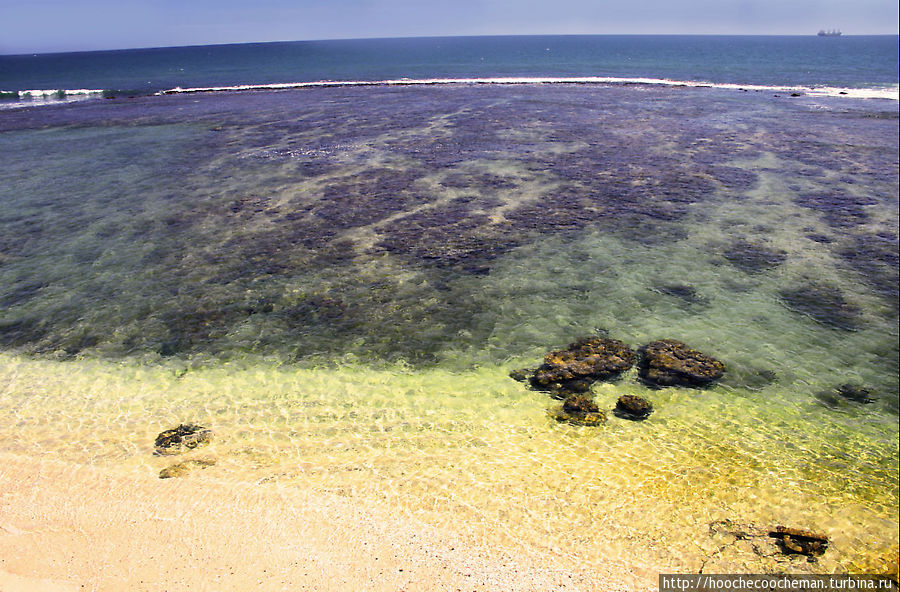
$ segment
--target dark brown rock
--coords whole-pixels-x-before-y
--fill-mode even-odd
[[[590,397],[582,394],[573,394],[566,398],[561,408],[551,412],[551,414],[557,421],[569,423],[574,425],[591,426],[601,425],[606,422],[606,415],[596,404]]]
[[[635,420],[641,420],[645,419],[652,413],[653,409],[652,403],[640,397],[633,395],[623,395],[618,399],[613,413],[620,418]]]
[[[680,341],[665,339],[650,343],[639,349],[642,356],[639,368],[639,375],[642,380],[656,386],[682,386],[697,387],[706,385],[720,378],[724,373],[725,367],[723,363],[707,355],[692,349]]]
[[[546,355],[543,363],[534,373],[531,379],[532,386],[540,390],[549,391],[559,398],[574,393],[586,392],[594,381],[610,378],[627,370],[633,365],[636,357],[635,352],[621,341],[596,337],[582,339],[571,344],[567,349],[554,351]]]
[[[785,553],[801,554],[813,557],[821,556],[827,548],[829,543],[827,536],[806,530],[781,526],[776,526],[775,529],[769,532],[769,536],[777,539],[782,548]]]
[[[598,412],[599,409],[595,402],[589,397],[584,395],[571,395],[565,399],[562,409],[568,413],[583,413]]]
[[[175,428],[161,432],[157,437],[155,441],[156,454],[167,455],[178,454],[188,450],[192,450],[210,443],[212,436],[212,431],[204,427],[193,424],[181,424]]]

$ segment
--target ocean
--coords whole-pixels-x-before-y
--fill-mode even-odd
[[[900,511],[898,344],[898,38],[574,36],[323,41],[0,57],[0,401],[0,452],[145,475],[165,469],[174,459],[154,454],[155,434],[182,423],[200,423],[215,434],[188,478],[302,488],[358,499],[497,548],[536,550],[584,569],[611,562],[640,568],[635,572],[896,573]],[[724,363],[724,376],[706,385],[653,385],[635,367],[593,384],[588,392],[607,420],[591,427],[560,421],[561,400],[511,376],[540,366],[546,354],[588,335],[620,340],[635,350],[659,339],[675,339]],[[829,549],[817,559],[784,551],[766,533],[779,525],[827,534]],[[641,422],[612,412],[623,394],[649,399],[654,411]],[[637,575],[634,589],[651,587]]]
[[[896,36],[851,36],[836,38],[802,36],[507,36],[338,40],[203,46],[37,55],[0,56],[0,90],[8,101],[131,95],[150,94],[176,88],[339,82],[406,81],[467,78],[580,78],[642,79],[673,84],[689,83],[812,88],[824,92],[854,92],[897,99],[898,53]]]

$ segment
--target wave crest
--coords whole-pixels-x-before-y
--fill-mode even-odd
[[[182,88],[178,87],[162,91],[158,94],[203,93],[260,90],[279,90],[322,87],[375,86],[403,86],[459,84],[589,84],[671,86],[699,88],[711,88],[740,91],[799,93],[805,95],[876,99],[900,100],[900,90],[897,85],[866,88],[783,86],[752,85],[646,78],[591,77],[494,77],[490,78],[445,78],[369,80],[298,82],[286,83],[253,84],[226,86]]]

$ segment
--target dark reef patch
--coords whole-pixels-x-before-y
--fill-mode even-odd
[[[829,244],[834,242],[834,239],[830,236],[818,233],[810,233],[806,237],[813,241],[822,244]]]
[[[704,171],[716,181],[722,184],[725,188],[742,191],[748,191],[754,189],[758,182],[758,174],[751,170],[723,165],[708,166]]]
[[[21,304],[35,297],[43,289],[48,285],[44,282],[27,282],[0,296],[0,308],[7,308]]]
[[[869,216],[865,207],[877,204],[877,200],[867,196],[859,196],[842,193],[821,193],[795,196],[794,201],[799,205],[822,213],[824,220],[831,226],[837,228],[852,228],[868,222]]]
[[[165,326],[167,333],[157,348],[157,352],[162,356],[166,357],[190,351],[223,337],[238,320],[245,318],[250,314],[246,307],[234,303],[221,306],[199,307],[188,307],[177,309],[167,309],[160,312],[158,319]]]
[[[660,293],[674,298],[685,304],[692,305],[705,305],[709,303],[708,299],[699,293],[693,286],[686,284],[664,284],[655,286],[654,285],[653,290]]]
[[[900,294],[897,289],[900,283],[900,245],[897,235],[890,233],[883,233],[878,235],[862,234],[855,235],[853,246],[845,249],[840,252],[841,257],[856,271],[860,273],[868,284],[872,286],[886,301],[893,309],[896,315],[900,301]]]
[[[477,174],[469,174],[462,172],[452,172],[444,177],[439,184],[448,188],[490,190],[515,188],[519,185],[509,178],[487,173]]]
[[[795,312],[806,315],[821,324],[841,330],[853,331],[861,329],[861,312],[859,308],[848,301],[840,290],[836,287],[821,283],[809,282],[798,286],[780,291],[779,295],[785,306]]]
[[[734,267],[751,274],[759,273],[776,267],[782,264],[787,258],[787,253],[781,250],[774,249],[764,244],[742,239],[735,241],[724,250],[723,255]]]
[[[21,317],[23,318],[4,319],[0,319],[0,345],[7,347],[18,347],[39,342],[45,338],[51,331],[47,324],[38,319],[30,317]]]
[[[413,170],[369,169],[345,182],[328,185],[323,191],[322,198],[312,209],[312,213],[330,227],[336,229],[347,229],[373,224],[389,216],[418,204],[426,203],[428,198],[415,190],[415,182],[423,174]]]

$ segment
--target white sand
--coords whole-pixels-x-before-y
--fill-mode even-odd
[[[348,498],[273,484],[223,483],[197,473],[182,479],[159,480],[155,475],[115,475],[103,470],[8,454],[0,456],[0,592],[141,591],[315,590],[320,591],[442,590],[539,591],[564,590],[630,590],[651,588],[655,573],[636,573],[617,565],[579,569],[525,550],[490,550],[466,541],[459,533],[438,532],[405,517],[393,516],[384,509],[365,507]]]

